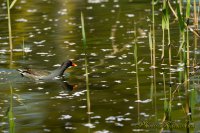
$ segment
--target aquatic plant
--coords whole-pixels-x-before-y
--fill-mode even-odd
[[[12,40],[12,34],[11,23],[10,10],[10,5],[9,0],[7,0],[7,11],[8,19],[8,23],[9,37],[9,41],[10,49],[12,52],[13,47]]]
[[[13,0],[11,4],[10,5],[10,1],[8,0],[7,1],[7,11],[8,21],[8,25],[9,39],[9,44],[11,52],[12,52],[13,48],[12,35],[11,21],[11,15],[10,11],[17,1],[18,0]]]
[[[85,70],[86,82],[87,96],[87,102],[88,112],[90,112],[90,99],[89,84],[88,70],[88,66],[87,53],[87,49],[86,51],[87,47],[86,38],[85,29],[84,20],[84,16],[82,12],[81,13],[81,25],[82,33],[83,45],[84,53],[85,57],[84,55],[85,61]]]
[[[168,32],[168,42],[169,40],[168,44],[170,45],[170,40],[169,25],[169,9],[167,8],[169,8],[166,0],[163,1],[162,16],[162,29],[163,33],[162,48],[162,52],[161,59],[164,60],[164,56],[165,46],[165,30],[169,31]]]
[[[15,133],[15,123],[14,119],[13,106],[13,89],[11,85],[11,82],[10,85],[10,104],[8,113],[9,125],[9,132],[11,133]]]
[[[135,63],[136,75],[136,81],[137,87],[136,85],[137,89],[137,99],[140,100],[140,95],[139,80],[138,65],[139,64],[138,59],[138,52],[137,48],[138,50],[137,41],[136,28],[136,24],[134,27],[134,59]]]
[[[195,32],[196,31],[198,31],[198,20],[199,16],[198,18],[199,12],[199,8],[197,9],[196,1],[193,1],[193,5],[194,9],[193,13],[194,15],[194,20],[193,23]],[[193,62],[193,68],[196,66],[197,62],[196,59],[197,61],[196,49],[197,51],[197,47],[198,41],[197,43],[198,39],[198,38],[195,34],[194,36],[194,52],[193,59],[194,57]],[[198,7],[200,6],[200,0],[199,2],[199,6]],[[195,69],[193,69],[193,71],[194,73]]]
[[[151,61],[151,66],[153,63],[153,48],[152,35],[151,36],[152,32],[151,28],[150,26],[150,30],[148,34],[149,42],[150,53]]]
[[[187,62],[186,60],[187,68],[187,73],[188,71],[187,76],[188,79],[189,74],[190,59],[190,51],[189,46],[190,48],[189,37],[189,29],[187,25],[187,30],[185,31],[187,31],[186,34],[186,41],[187,53],[186,51],[187,57]],[[189,21],[190,13],[190,0],[187,0],[186,11],[186,20]],[[187,23],[188,26],[190,24]]]
[[[153,52],[152,50],[153,58],[153,66],[155,67],[156,63],[155,56],[156,58],[155,52],[156,54],[156,48],[155,44],[156,46],[155,41],[155,6],[154,8],[155,4],[155,2],[156,1],[152,0],[152,48]]]

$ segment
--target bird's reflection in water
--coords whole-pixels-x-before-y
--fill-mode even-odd
[[[71,84],[67,82],[69,81],[63,80],[58,80],[57,83],[59,83],[59,84],[64,90],[69,91],[73,91],[77,89],[78,87],[78,85],[76,84]]]

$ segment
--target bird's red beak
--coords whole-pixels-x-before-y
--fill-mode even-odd
[[[73,63],[72,62],[72,66],[77,66],[77,64]]]

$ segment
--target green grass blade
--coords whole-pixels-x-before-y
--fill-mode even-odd
[[[82,12],[81,13],[81,22],[82,32],[83,44],[85,55],[85,68],[86,82],[87,96],[87,103],[88,113],[92,111],[89,110],[91,110],[90,95],[89,84],[88,69],[88,65],[87,54],[86,47],[87,49],[86,38],[85,29],[84,20],[84,16]]]
[[[165,29],[169,29],[169,8],[167,3],[166,0],[164,0],[163,4],[162,15],[162,29],[164,30]]]
[[[190,0],[187,0],[186,13],[186,19],[189,19],[190,15],[190,3],[191,5]]]
[[[83,44],[85,50],[87,46],[86,43],[86,38],[85,29],[84,25],[85,27],[84,21],[84,17],[82,11],[81,14],[81,22],[82,30]]]
[[[180,6],[177,0],[176,0],[177,14],[179,23],[179,27],[181,32],[184,32],[185,27],[184,18],[181,14]]]

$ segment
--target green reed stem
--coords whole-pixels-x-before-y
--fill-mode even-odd
[[[170,38],[170,29],[168,29],[168,39],[169,53],[169,83],[170,81],[169,92],[170,96],[169,97],[169,103],[168,107],[169,105],[168,110],[168,116],[169,118],[167,119],[171,120],[171,113],[172,107],[171,109],[172,105],[171,107],[172,103],[172,77],[171,73],[172,59],[171,54],[172,56],[171,52],[172,54],[171,49],[171,45],[170,41],[171,43]]]
[[[187,34],[186,32],[187,36],[187,67],[191,66],[190,65],[190,59],[189,46],[189,30],[187,26]],[[190,3],[191,5],[190,0],[187,0],[186,11],[186,20],[188,20],[190,16]],[[188,72],[189,74],[189,71]]]
[[[157,65],[156,64],[156,60],[155,55],[156,52],[155,51],[155,9],[154,4],[155,6],[155,2],[156,1],[152,0],[152,40],[153,44],[152,42],[153,46],[153,66]]]
[[[186,37],[187,35],[187,67],[191,66],[190,65],[190,55],[189,42],[189,29],[187,27]]]
[[[163,71],[163,86],[165,99],[167,99],[166,93],[167,95],[166,90],[166,79],[165,81],[166,77],[165,79],[165,73]]]
[[[171,44],[170,31],[169,20],[168,7],[166,7],[167,9],[167,14],[166,12],[167,16],[166,14],[167,18],[167,23],[166,21],[167,25],[168,37],[168,43],[169,51],[168,49],[169,53],[168,52],[169,56],[168,54],[169,58],[169,83],[170,81],[169,92],[170,96],[169,99],[168,116],[169,118],[167,119],[171,120],[171,113],[172,107],[171,109],[172,105],[171,107],[172,103],[172,84],[171,86],[172,82],[171,71],[172,61],[172,57]]]
[[[153,66],[153,48],[152,35],[152,30],[150,26],[150,30],[148,34],[149,38],[149,46],[150,50],[151,62],[151,66]],[[154,89],[154,78],[151,78],[151,82],[150,93],[150,99],[153,99]],[[154,75],[154,71],[153,70],[155,69],[151,69],[151,75],[153,76]]]
[[[90,100],[89,84],[88,69],[88,63],[87,56],[87,52],[86,48],[87,50],[86,38],[85,29],[84,20],[84,16],[82,12],[81,13],[81,23],[82,31],[83,45],[85,56],[85,68],[86,82],[87,96],[87,100],[88,112],[92,112],[89,110],[91,109]]]
[[[185,46],[184,48],[185,39],[184,24],[183,20],[183,16],[180,14],[183,14],[182,9],[182,0],[179,0],[179,3],[176,3],[178,15],[179,17],[178,16],[179,22],[179,28],[180,36],[180,40],[179,53],[178,51],[179,57],[179,62],[182,66],[183,63],[185,63],[184,61],[185,57],[185,48],[184,50]],[[183,73],[181,70],[179,73],[179,83],[182,83],[183,77]],[[183,67],[185,67],[185,64],[184,65]]]
[[[162,35],[163,35],[162,38],[162,51],[161,60],[164,61],[165,51],[165,30],[163,28],[162,32],[163,30]]]
[[[171,48],[170,35],[169,20],[169,5],[168,5],[166,0],[163,1],[162,16],[162,23],[163,37],[163,44],[162,57],[164,57],[164,42],[165,36],[164,38],[165,34],[164,36],[164,30],[166,29],[168,32],[168,40],[169,54],[169,65],[171,65]]]
[[[179,0],[179,5],[181,14],[183,11],[182,10],[182,6],[183,0]]]
[[[13,90],[10,82],[10,105],[8,113],[9,125],[9,133],[15,133],[15,124],[14,119],[13,106]]]
[[[12,8],[15,4],[17,1],[18,0],[13,0],[10,6],[10,9],[12,9]]]
[[[163,1],[162,16],[162,25],[163,35],[163,39],[162,44],[163,42],[162,47],[162,54],[161,59],[165,58],[164,57],[164,53],[165,39],[165,29],[168,30],[168,45],[170,45],[170,39],[169,24],[169,8],[166,0]]]
[[[135,65],[136,73],[136,77],[137,91],[137,99],[140,100],[140,93],[139,84],[139,80],[138,67],[138,56],[137,43],[136,29],[136,25],[134,29],[135,29],[135,33],[134,31],[135,35],[135,39],[134,44],[135,42],[134,51],[134,55]]]
[[[181,36],[182,34],[182,38],[181,45],[180,44],[179,49],[178,54],[180,54],[180,53],[184,47],[185,39],[184,31],[185,27],[185,25],[183,17],[181,14],[182,14],[181,9],[179,4],[177,2],[176,6],[177,4],[177,11],[179,23],[179,28]]]
[[[182,11],[182,4],[177,1],[179,0],[176,0],[176,6],[177,14],[176,18],[178,18],[179,24],[179,29],[182,31],[180,32],[184,32],[185,26],[184,17]],[[173,10],[172,9],[172,11],[173,11]]]
[[[164,100],[164,112],[165,118],[164,116],[163,122],[166,120],[170,120],[171,118],[170,119],[171,115],[171,101],[170,99],[168,103],[167,97],[166,86],[166,81],[165,72],[163,72],[163,86],[165,99]]]
[[[198,30],[198,18],[197,14],[198,14],[197,10],[196,1],[193,1],[194,13],[194,24],[193,22],[195,30]],[[194,35],[194,54],[193,67],[193,69],[195,65],[196,67],[196,58],[197,60],[196,52],[195,52],[197,49],[197,36]],[[194,68],[193,71],[195,71]]]
[[[191,3],[190,0],[187,0],[186,11],[186,19],[189,19],[190,15],[190,7]]]
[[[18,0],[13,0],[10,6],[10,0],[7,0],[7,11],[8,21],[8,25],[9,39],[9,44],[11,52],[12,52],[13,48],[12,35],[11,21],[11,18],[10,11],[13,7],[17,1]]]
[[[169,54],[169,64],[171,67],[172,64],[171,58],[172,59],[171,45],[170,33],[170,29],[168,27],[168,40]]]
[[[196,1],[193,1],[193,5],[194,9],[193,13],[194,15],[194,22],[193,22],[195,27],[195,31],[197,26],[198,26],[198,22],[197,11]]]
[[[148,36],[149,36],[149,45],[150,51],[151,61],[151,65],[153,65],[153,46],[152,41],[152,37],[151,33],[152,35],[151,26],[150,29]]]
[[[84,52],[86,53],[87,44],[86,43],[86,38],[85,29],[84,25],[85,27],[84,22],[84,16],[82,12],[81,13],[81,20],[82,32],[83,42]]]
[[[11,22],[10,9],[10,4],[9,0],[7,0],[7,11],[8,21],[8,25],[9,37],[9,41],[10,49],[12,52],[13,47],[12,40],[12,35]]]
[[[187,50],[186,55],[186,61],[185,59],[186,66],[185,77],[185,81],[186,81],[184,85],[185,89],[186,97],[186,105],[185,110],[186,108],[186,114],[192,113],[189,111],[191,111],[190,108],[190,101],[189,92],[188,92],[190,84],[189,79],[189,67],[190,63],[189,56],[189,31],[187,27],[186,36],[186,52]],[[187,118],[189,122],[190,120],[190,115],[187,115]]]
[[[184,62],[185,56],[185,52],[184,51],[186,50],[182,50],[182,48],[180,49],[184,52],[180,52],[179,57],[179,62],[181,66],[179,66],[184,68],[185,66],[186,65],[182,66],[182,64],[186,62]],[[185,41],[185,34],[183,31],[182,33],[180,29],[179,32],[180,30],[180,45],[183,46]],[[182,83],[183,77],[183,71],[180,71],[179,74],[179,83]]]
[[[155,120],[159,119],[156,117],[158,116],[157,113],[158,112],[157,105],[157,84],[156,80],[157,82],[156,77],[156,69],[154,68],[152,72],[153,72],[153,84],[154,98],[154,104],[155,108],[154,106],[155,115],[155,117],[156,115]]]

